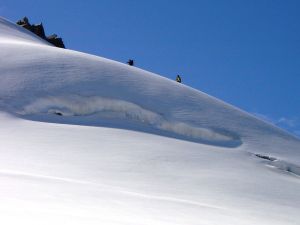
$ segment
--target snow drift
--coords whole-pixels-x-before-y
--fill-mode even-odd
[[[128,121],[136,122],[142,125],[150,126],[157,129],[179,135],[181,135],[177,137],[188,138],[195,141],[200,141],[212,144],[226,146],[240,145],[240,140],[233,136],[223,134],[206,128],[196,127],[190,124],[182,122],[169,121],[161,114],[147,110],[133,103],[122,100],[112,99],[100,97],[66,96],[61,97],[57,96],[53,97],[42,98],[30,104],[25,106],[23,111],[17,113],[22,115],[53,114],[63,116],[77,116],[81,117],[85,116],[96,115],[98,120],[105,119],[106,121],[114,119],[120,119]]]

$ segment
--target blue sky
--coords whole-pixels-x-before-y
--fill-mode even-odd
[[[185,84],[196,88],[274,123],[300,136],[300,93],[299,89],[300,79],[300,0],[234,0],[178,1],[156,0],[147,1],[133,0],[47,1],[40,1],[28,0],[22,2],[14,0],[2,0],[0,4],[0,15],[14,21],[26,15],[34,24],[42,21],[48,34],[56,33],[63,37],[67,48],[73,49],[102,56],[119,61],[125,62],[130,58],[134,59],[138,67],[175,79],[176,74],[180,74]]]

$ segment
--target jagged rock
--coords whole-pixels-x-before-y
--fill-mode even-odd
[[[41,22],[39,25],[33,25],[31,26],[32,30],[32,32],[39,36],[40,37],[44,39],[46,38],[44,28]]]
[[[47,37],[46,37],[44,29],[43,24],[41,23],[37,25],[33,24],[32,26],[29,22],[29,18],[25,17],[24,18],[18,21],[17,20],[17,24],[23,27],[32,32],[38,36],[52,44],[57,47],[64,48],[65,48],[62,38],[58,38],[56,34],[51,35]]]
[[[27,17],[25,17],[21,20],[17,21],[17,24],[31,31],[31,23],[30,25],[29,21]]]
[[[56,34],[55,34],[48,36],[46,39],[46,40],[57,47],[64,48],[65,48],[65,46],[63,42],[62,38],[58,38]]]

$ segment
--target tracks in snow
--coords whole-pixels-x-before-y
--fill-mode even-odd
[[[180,198],[176,198],[168,196],[161,196],[149,194],[142,193],[133,191],[123,190],[122,188],[109,185],[86,181],[69,178],[53,176],[43,175],[39,174],[35,174],[23,172],[7,170],[0,170],[0,180],[2,176],[3,177],[22,179],[29,180],[35,180],[39,182],[44,182],[48,185],[50,185],[46,182],[55,183],[67,183],[77,185],[83,185],[96,186],[98,191],[114,193],[130,196],[153,201],[172,202],[172,203],[192,205],[197,207],[214,209],[215,210],[225,210],[225,208],[218,207],[213,205],[205,204],[195,201]]]

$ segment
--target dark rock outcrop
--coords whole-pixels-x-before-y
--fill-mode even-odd
[[[48,36],[45,35],[45,33],[44,28],[42,23],[35,25],[37,24],[30,24],[28,19],[29,18],[25,17],[21,20],[17,21],[17,24],[21,26],[35,34],[45,40],[57,47],[61,48],[65,48],[62,38],[57,37],[57,35],[55,34]]]
[[[51,35],[47,37],[46,36],[46,40],[52,44],[57,47],[64,48],[65,48],[65,46],[63,42],[62,38],[57,37],[57,36],[58,35],[54,34],[52,35]]]

